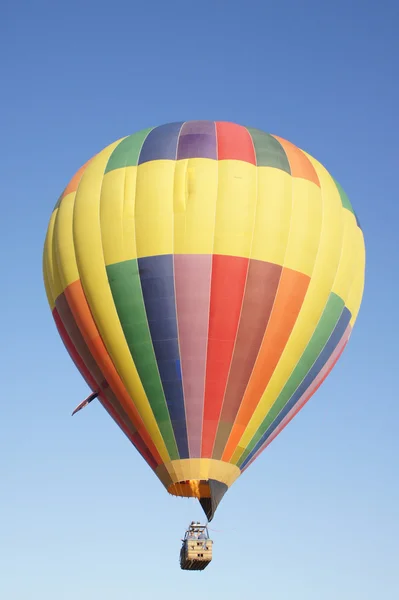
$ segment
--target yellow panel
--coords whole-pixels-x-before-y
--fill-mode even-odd
[[[88,303],[103,341],[120,377],[134,402],[146,427],[164,462],[170,459],[159,430],[126,342],[113,300],[105,268],[101,237],[99,204],[104,170],[110,155],[119,142],[116,142],[97,155],[84,172],[76,194],[74,213],[73,230],[77,263],[82,284]]]
[[[174,185],[174,253],[179,254],[212,254],[213,250],[218,182],[218,162],[210,159],[195,158],[177,161],[176,166]]]
[[[286,253],[284,260],[284,266],[291,269],[309,276],[312,274],[319,245],[322,220],[322,201],[320,188],[315,184],[307,180],[298,178],[292,178],[292,200],[293,198],[291,221],[287,246]]]
[[[49,281],[51,286],[54,302],[63,291],[63,285],[58,265],[56,249],[57,225],[57,221],[59,217],[60,206],[52,214],[49,226],[49,242],[47,259],[50,272],[50,276]]]
[[[178,161],[152,161],[139,166],[111,171],[104,176],[101,197],[101,224],[106,265],[136,257],[136,244],[138,257],[170,253],[217,253],[255,258],[282,265],[286,251],[286,266],[307,273],[311,273],[320,227],[320,188],[305,180],[293,179],[281,170],[267,167],[256,167],[244,162],[232,160],[219,162],[201,158]],[[291,212],[293,195],[295,208]]]
[[[338,191],[331,177],[320,163],[309,157],[315,168],[321,184],[322,198],[322,230],[316,260],[307,294],[295,325],[278,364],[262,397],[241,439],[237,449],[232,458],[232,462],[237,462],[242,453],[249,443],[285,385],[302,355],[316,327],[325,307],[335,279],[341,254],[343,231],[343,213],[341,201]]]
[[[137,258],[136,249],[135,221],[134,219],[137,171],[137,167],[133,166],[110,171],[104,177],[101,191],[100,208],[100,218],[105,264],[108,265],[132,259]]]
[[[142,257],[169,254],[173,253],[173,235],[174,217],[173,213],[174,203],[174,177],[176,161],[158,160],[145,163],[138,166],[137,171],[136,197],[135,208],[137,256]]]
[[[233,160],[219,161],[219,176],[214,245],[214,254],[249,257],[251,249],[253,235],[256,203],[256,167],[246,162]]]
[[[354,253],[354,244],[357,226],[355,217],[351,212],[343,208],[343,222],[344,224],[342,250],[339,265],[334,283],[332,289],[332,291],[336,294],[346,303],[351,288],[353,283],[356,263]]]
[[[354,279],[346,304],[352,315],[351,321],[350,321],[352,328],[356,320],[359,312],[364,289],[365,277],[365,248],[363,234],[360,228],[357,227],[356,234],[354,238],[354,253],[356,265]]]
[[[63,198],[59,206],[54,231],[54,250],[58,272],[60,276],[63,291],[72,283],[79,279],[79,274],[76,262],[75,251],[73,236],[73,218],[76,192],[72,192]]]
[[[51,290],[48,277],[47,270],[46,266],[43,260],[43,269],[42,269],[45,288],[46,294],[46,296],[51,310],[52,312],[55,306],[55,303],[51,293]]]
[[[173,467],[173,471],[171,471],[171,475],[174,474],[178,481],[182,481],[186,479],[185,478],[183,471],[183,466],[181,462],[179,461],[174,461]]]
[[[60,292],[61,285],[57,276],[54,272],[53,255],[53,245],[54,225],[56,217],[57,209],[52,214],[49,223],[46,236],[43,254],[43,272],[45,279],[46,292],[51,309],[52,311],[55,305],[56,294]]]
[[[292,205],[292,179],[289,174],[279,169],[267,167],[257,167],[257,201],[254,231],[251,253],[251,258],[276,264],[283,265],[291,221]]]
[[[171,480],[173,484],[179,481],[196,480],[204,480],[213,479],[217,481],[222,482],[229,486],[240,476],[241,472],[237,466],[223,461],[212,459],[196,458],[198,459],[182,459],[171,461],[159,466],[156,471],[157,475],[165,485],[169,485]],[[168,475],[164,474],[167,469]]]
[[[48,256],[51,252],[52,242],[52,237],[53,227],[50,228],[51,220],[46,235],[43,253],[42,262],[42,268],[46,294],[51,310],[51,312],[54,308],[55,304],[55,299],[52,292],[53,279],[51,270],[49,266]]]

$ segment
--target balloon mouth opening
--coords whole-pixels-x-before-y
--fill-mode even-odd
[[[171,484],[168,488],[168,492],[173,495],[183,497],[191,497],[199,499],[204,498],[211,498],[211,491],[209,481],[205,480],[184,480],[186,481],[181,481]]]
[[[213,479],[205,480],[195,480],[191,479],[177,482],[172,484],[168,487],[168,492],[173,495],[183,497],[192,497],[198,499],[207,517],[208,521],[212,520],[215,512],[228,487],[225,483]]]

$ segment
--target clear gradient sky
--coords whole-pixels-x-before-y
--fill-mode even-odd
[[[398,349],[399,199],[398,195],[399,9],[398,1],[340,0],[327,3],[313,0],[168,2],[15,0],[1,10],[0,176],[2,293],[0,297],[2,410],[0,425],[0,600],[172,600],[198,590],[206,600],[399,600],[399,448]],[[367,248],[366,286],[363,304],[349,345],[334,371],[306,407],[227,493],[213,522],[214,561],[203,574],[180,572],[178,561],[180,539],[189,520],[204,518],[197,501],[172,498],[102,408],[94,403],[72,419],[69,413],[89,391],[56,335],[42,283],[41,254],[48,219],[61,190],[80,165],[110,142],[145,127],[188,119],[230,120],[285,137],[320,160],[343,185],[361,221]]]

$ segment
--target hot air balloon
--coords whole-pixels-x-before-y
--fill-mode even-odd
[[[281,137],[229,122],[191,121],[166,124],[134,133],[111,144],[86,163],[71,180],[57,202],[49,222],[44,251],[44,279],[48,299],[58,331],[68,351],[92,392],[85,404],[97,397],[171,495],[197,497],[210,521],[223,495],[307,402],[333,368],[349,340],[360,306],[364,287],[365,249],[361,227],[344,189],[316,159]]]

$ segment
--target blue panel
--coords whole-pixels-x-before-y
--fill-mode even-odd
[[[181,373],[178,367],[180,362],[174,284],[173,256],[169,255],[148,257],[138,259],[139,272],[143,296],[150,332],[162,384],[179,452],[180,458],[188,458],[189,456],[183,391]]]
[[[151,130],[144,142],[140,154],[138,164],[141,164],[149,161],[165,159],[176,160],[177,156],[177,150],[179,135],[183,122],[162,125]]]
[[[172,426],[177,440],[182,439],[187,435],[186,432],[186,427],[185,423],[184,423],[179,420],[180,421],[174,421],[172,418]],[[188,458],[188,453],[187,456],[181,456],[181,458]]]
[[[316,378],[331,356],[341,340],[350,321],[351,317],[350,312],[345,306],[330,337],[319,356],[300,385],[274,421],[266,431],[256,445],[239,468],[243,469],[253,457],[298,401]]]
[[[182,375],[180,359],[179,359],[175,361],[175,365],[177,377],[180,379],[182,379]]]

